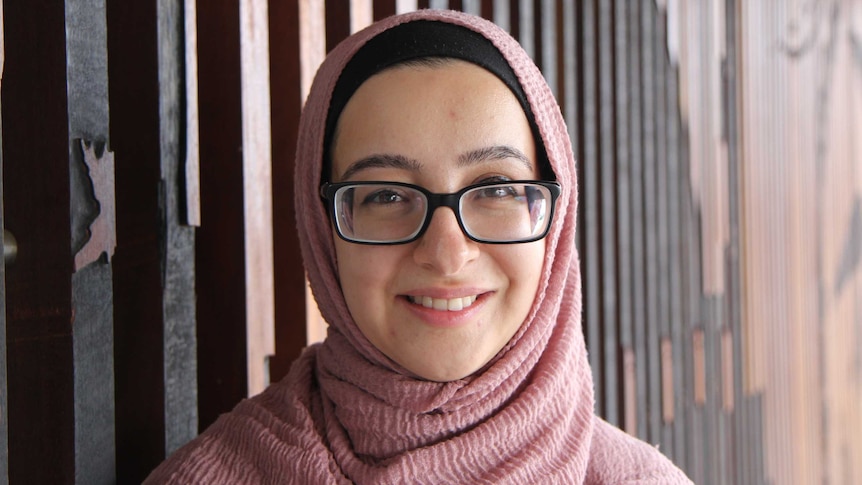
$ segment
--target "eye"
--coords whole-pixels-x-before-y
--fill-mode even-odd
[[[494,198],[501,199],[499,198],[517,197],[517,191],[514,186],[500,185],[495,185],[487,187],[478,190],[476,195],[480,198],[488,198],[492,199]]]
[[[384,205],[396,203],[406,200],[403,194],[390,188],[386,188],[372,191],[362,199],[362,205]]]

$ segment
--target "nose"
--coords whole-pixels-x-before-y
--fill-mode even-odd
[[[414,260],[421,266],[434,270],[444,276],[455,275],[460,271],[471,261],[477,258],[479,254],[479,244],[469,239],[462,231],[453,212],[450,208],[442,207],[436,210],[426,231],[420,238],[414,252]]]

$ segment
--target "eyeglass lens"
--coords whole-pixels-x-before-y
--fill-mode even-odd
[[[360,242],[379,243],[391,243],[407,241],[416,237],[426,224],[426,219],[430,217],[428,209],[429,203],[426,194],[416,188],[394,184],[363,184],[342,186],[335,194],[334,201],[338,231],[347,239]],[[544,234],[550,222],[549,213],[553,198],[549,189],[539,184],[523,183],[501,183],[476,187],[462,193],[458,203],[459,218],[463,229],[472,238],[486,242],[515,242],[532,240]]]

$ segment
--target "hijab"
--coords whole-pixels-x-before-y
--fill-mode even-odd
[[[300,120],[295,181],[297,228],[311,289],[329,329],[325,341],[307,348],[284,379],[242,403],[162,464],[148,479],[153,483],[344,483],[377,484],[414,483],[688,483],[683,474],[653,448],[606,424],[594,415],[593,386],[581,325],[581,284],[575,238],[577,199],[576,168],[568,133],[557,104],[541,73],[518,43],[503,30],[484,19],[453,11],[424,10],[385,19],[346,39],[331,52],[318,71]],[[480,65],[498,76],[522,103],[537,142],[537,151],[563,188],[546,242],[545,260],[536,297],[525,321],[510,341],[489,364],[473,375],[452,382],[434,382],[416,378],[369,343],[352,319],[339,284],[331,224],[318,190],[326,174],[327,149],[338,114],[357,87],[372,74],[407,58],[430,55],[457,57]],[[403,47],[381,52],[392,34],[414,35],[417,48]],[[424,31],[452,33],[437,37]]]

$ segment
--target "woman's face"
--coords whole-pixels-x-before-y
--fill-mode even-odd
[[[528,314],[537,291],[544,258],[545,240],[519,244],[481,244],[468,239],[460,228],[452,210],[443,206],[435,211],[426,232],[415,242],[400,245],[378,246],[349,243],[334,235],[340,282],[349,310],[362,333],[384,354],[419,377],[436,381],[451,381],[470,375],[484,366],[508,343]],[[359,87],[342,112],[332,150],[332,181],[395,181],[416,184],[436,193],[450,193],[482,181],[538,179],[534,141],[525,115],[514,95],[496,76],[473,64],[453,60],[441,66],[400,66],[375,75]]]

